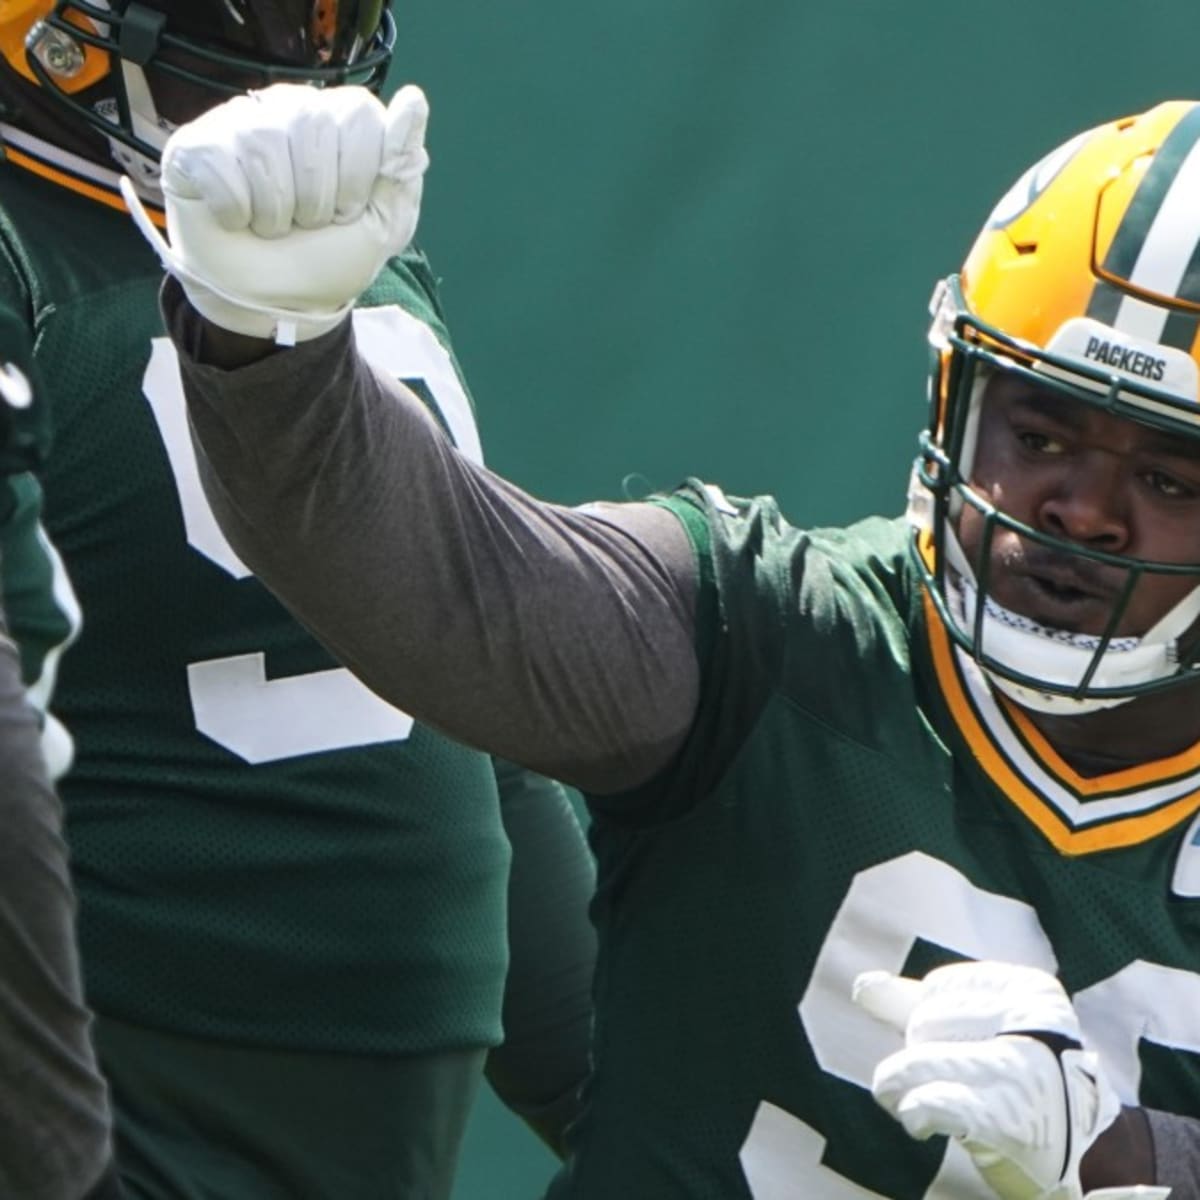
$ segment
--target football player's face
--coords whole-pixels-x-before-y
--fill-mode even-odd
[[[1124,420],[1007,372],[997,372],[984,392],[971,486],[995,507],[1040,532],[1089,550],[1162,562],[1187,564],[1200,562],[1200,445]],[[1001,604],[1048,627],[1091,635],[1103,634],[1129,575],[1124,569],[1094,562],[999,529],[991,542],[989,593]],[[1114,635],[1139,637],[1196,585],[1195,577],[1146,575],[1137,583]],[[984,536],[982,516],[967,505],[959,519],[958,536],[978,575]]]

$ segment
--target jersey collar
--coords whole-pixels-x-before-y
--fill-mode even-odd
[[[123,212],[129,212],[119,189],[119,173],[54,145],[25,131],[0,121],[0,149],[7,161],[88,198]],[[165,217],[161,205],[147,202],[146,209],[153,223],[165,229]]]
[[[1062,854],[1080,855],[1138,844],[1167,831],[1200,811],[1200,742],[1176,755],[1092,777],[1082,776],[1065,762],[1019,707],[999,696],[975,660],[952,641],[928,593],[923,594],[927,633],[935,675],[954,723],[978,764],[996,787]],[[927,543],[922,539],[922,554],[929,555]]]

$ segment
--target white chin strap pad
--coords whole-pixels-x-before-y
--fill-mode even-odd
[[[1042,627],[986,598],[979,651],[1011,671],[1037,676],[1051,686],[1067,689],[1077,686],[1089,669],[1101,639]],[[1155,626],[1140,638],[1115,639],[1106,650],[1088,686],[1097,689],[1128,689],[1170,676],[1178,666],[1176,639],[1200,617],[1200,585],[1181,599]],[[1079,715],[1124,704],[1134,696],[1072,698],[1014,682],[995,671],[985,669],[995,688],[1033,711],[1064,715]],[[969,562],[953,532],[947,532],[948,564],[960,578],[950,597],[951,606],[966,630],[973,630],[979,593]]]

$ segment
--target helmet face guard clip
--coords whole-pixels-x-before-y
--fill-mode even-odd
[[[120,22],[118,44],[121,60],[143,66],[152,61],[158,53],[167,21],[166,14],[132,2],[126,9]]]

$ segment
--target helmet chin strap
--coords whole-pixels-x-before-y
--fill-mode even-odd
[[[1076,687],[1090,667],[1101,641],[1099,637],[1045,627],[985,596],[980,651],[1005,668],[1026,676],[1035,673],[1048,684],[1063,688]],[[1126,689],[1171,676],[1178,668],[1177,640],[1200,616],[1200,584],[1181,599],[1142,637],[1113,639],[1106,648],[1088,686],[1098,689]],[[1114,707],[1134,699],[1134,695],[1076,698],[1045,691],[1015,681],[981,664],[991,683],[1003,693],[1032,711],[1058,715],[1081,715]],[[973,629],[979,592],[972,568],[953,530],[947,530],[947,560],[956,577],[947,587],[952,608],[965,629]]]

